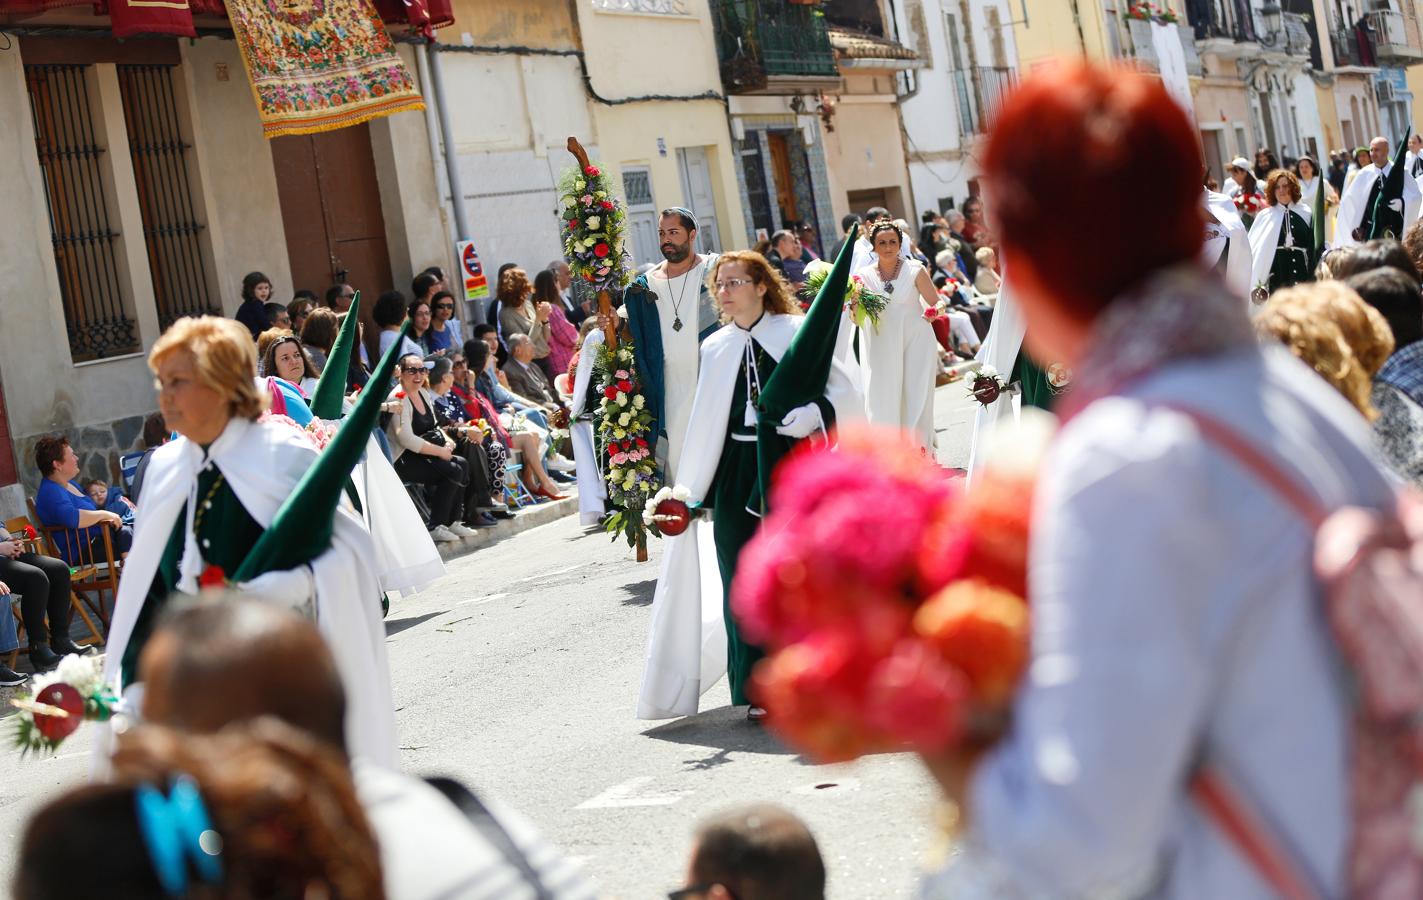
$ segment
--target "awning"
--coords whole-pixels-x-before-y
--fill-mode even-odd
[[[227,19],[227,11],[222,0],[72,0],[0,0],[0,21],[12,25],[19,19],[30,18],[51,10],[80,7],[90,7],[96,16],[108,16],[112,35],[120,39],[149,34],[196,37],[194,15]],[[434,29],[453,24],[452,0],[373,0],[382,20],[388,26],[406,26],[432,39]],[[305,0],[317,4],[323,0]]]

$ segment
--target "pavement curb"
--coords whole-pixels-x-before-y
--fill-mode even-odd
[[[578,512],[578,497],[570,488],[570,495],[562,500],[540,504],[518,510],[513,520],[499,520],[496,526],[479,529],[475,535],[463,538],[458,542],[444,542],[436,545],[442,560],[447,562],[470,554],[475,551],[539,526],[553,522]]]

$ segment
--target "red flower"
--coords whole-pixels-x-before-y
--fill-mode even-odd
[[[637,438],[636,443],[639,448],[648,448],[648,443],[645,439],[641,438]]]
[[[622,380],[616,383],[617,390],[625,393],[632,392],[633,386],[630,381]]]
[[[610,385],[604,389],[604,396],[608,399],[615,399],[615,398],[619,390],[614,386]]]
[[[615,208],[615,204],[613,202],[605,200],[606,201],[602,201],[601,206],[604,210],[612,210]]]
[[[608,256],[610,252],[610,249],[606,243],[597,243],[593,250],[594,254],[599,258],[604,258]]]
[[[33,540],[37,538],[37,533],[32,525],[26,524],[23,531],[24,537],[28,540]]]
[[[585,175],[592,177],[598,177],[601,173],[597,167],[590,165],[584,169]]]
[[[226,576],[224,570],[219,566],[214,564],[210,564],[204,568],[198,579],[199,585],[203,588],[214,588],[219,589],[225,587],[226,583]]]
[[[596,280],[595,275],[591,272],[585,272],[584,275],[585,280],[589,282],[593,282]]]
[[[398,399],[403,399],[406,397],[406,393],[403,391],[397,391],[394,396]]]
[[[925,320],[932,322],[936,320],[940,317],[938,311],[934,308],[925,308],[923,312],[923,316]]]
[[[614,456],[620,451],[616,443],[611,443],[607,448],[607,452],[610,458]]]

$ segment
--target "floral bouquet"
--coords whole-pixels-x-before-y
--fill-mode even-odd
[[[1233,201],[1239,213],[1243,216],[1255,217],[1265,205],[1262,194],[1255,192],[1242,192],[1234,197]]]
[[[732,609],[748,638],[770,652],[753,674],[752,697],[768,711],[768,724],[785,740],[819,761],[844,761],[875,751],[908,747],[927,755],[945,751],[967,739],[996,735],[1028,657],[1029,608],[1026,597],[1028,530],[1034,479],[1031,465],[982,469],[971,491],[892,430],[863,427],[840,430],[838,450],[806,444],[792,453],[777,471],[771,494],[771,514],[743,552],[733,586]]]
[[[888,305],[889,297],[866,289],[862,276],[851,275],[845,298],[845,309],[856,326],[863,327],[867,321],[877,329],[880,316]],[[817,296],[830,275],[833,267],[825,261],[814,261],[806,267],[803,295],[810,300]]]
[[[608,487],[608,498],[618,509],[605,521],[605,529],[615,539],[622,534],[632,547],[645,546],[647,532],[660,536],[660,529],[645,514],[648,501],[662,487],[654,455],[656,435],[652,433],[653,418],[635,371],[633,343],[625,338],[616,349],[600,344],[594,368],[594,378],[601,396],[594,418],[598,452],[606,456],[605,476]]]
[[[101,666],[97,657],[66,655],[53,672],[35,675],[29,696],[10,701],[18,710],[14,742],[23,755],[30,752],[55,752],[65,739],[75,732],[83,721],[104,721],[112,717],[119,702],[103,679]]]
[[[1179,21],[1177,14],[1172,9],[1144,0],[1139,0],[1130,6],[1126,14],[1127,19],[1159,22],[1165,24],[1175,23]]]
[[[560,178],[560,216],[564,223],[564,251],[573,275],[590,285],[595,292],[622,289],[630,278],[624,247],[626,228],[626,213],[614,198],[606,177],[596,165],[572,167]]]

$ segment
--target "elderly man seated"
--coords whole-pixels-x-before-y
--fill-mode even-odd
[[[526,335],[514,333],[507,338],[511,358],[505,363],[503,370],[513,393],[538,402],[551,411],[561,406],[561,400],[543,372],[534,362],[535,348],[531,339]]]

